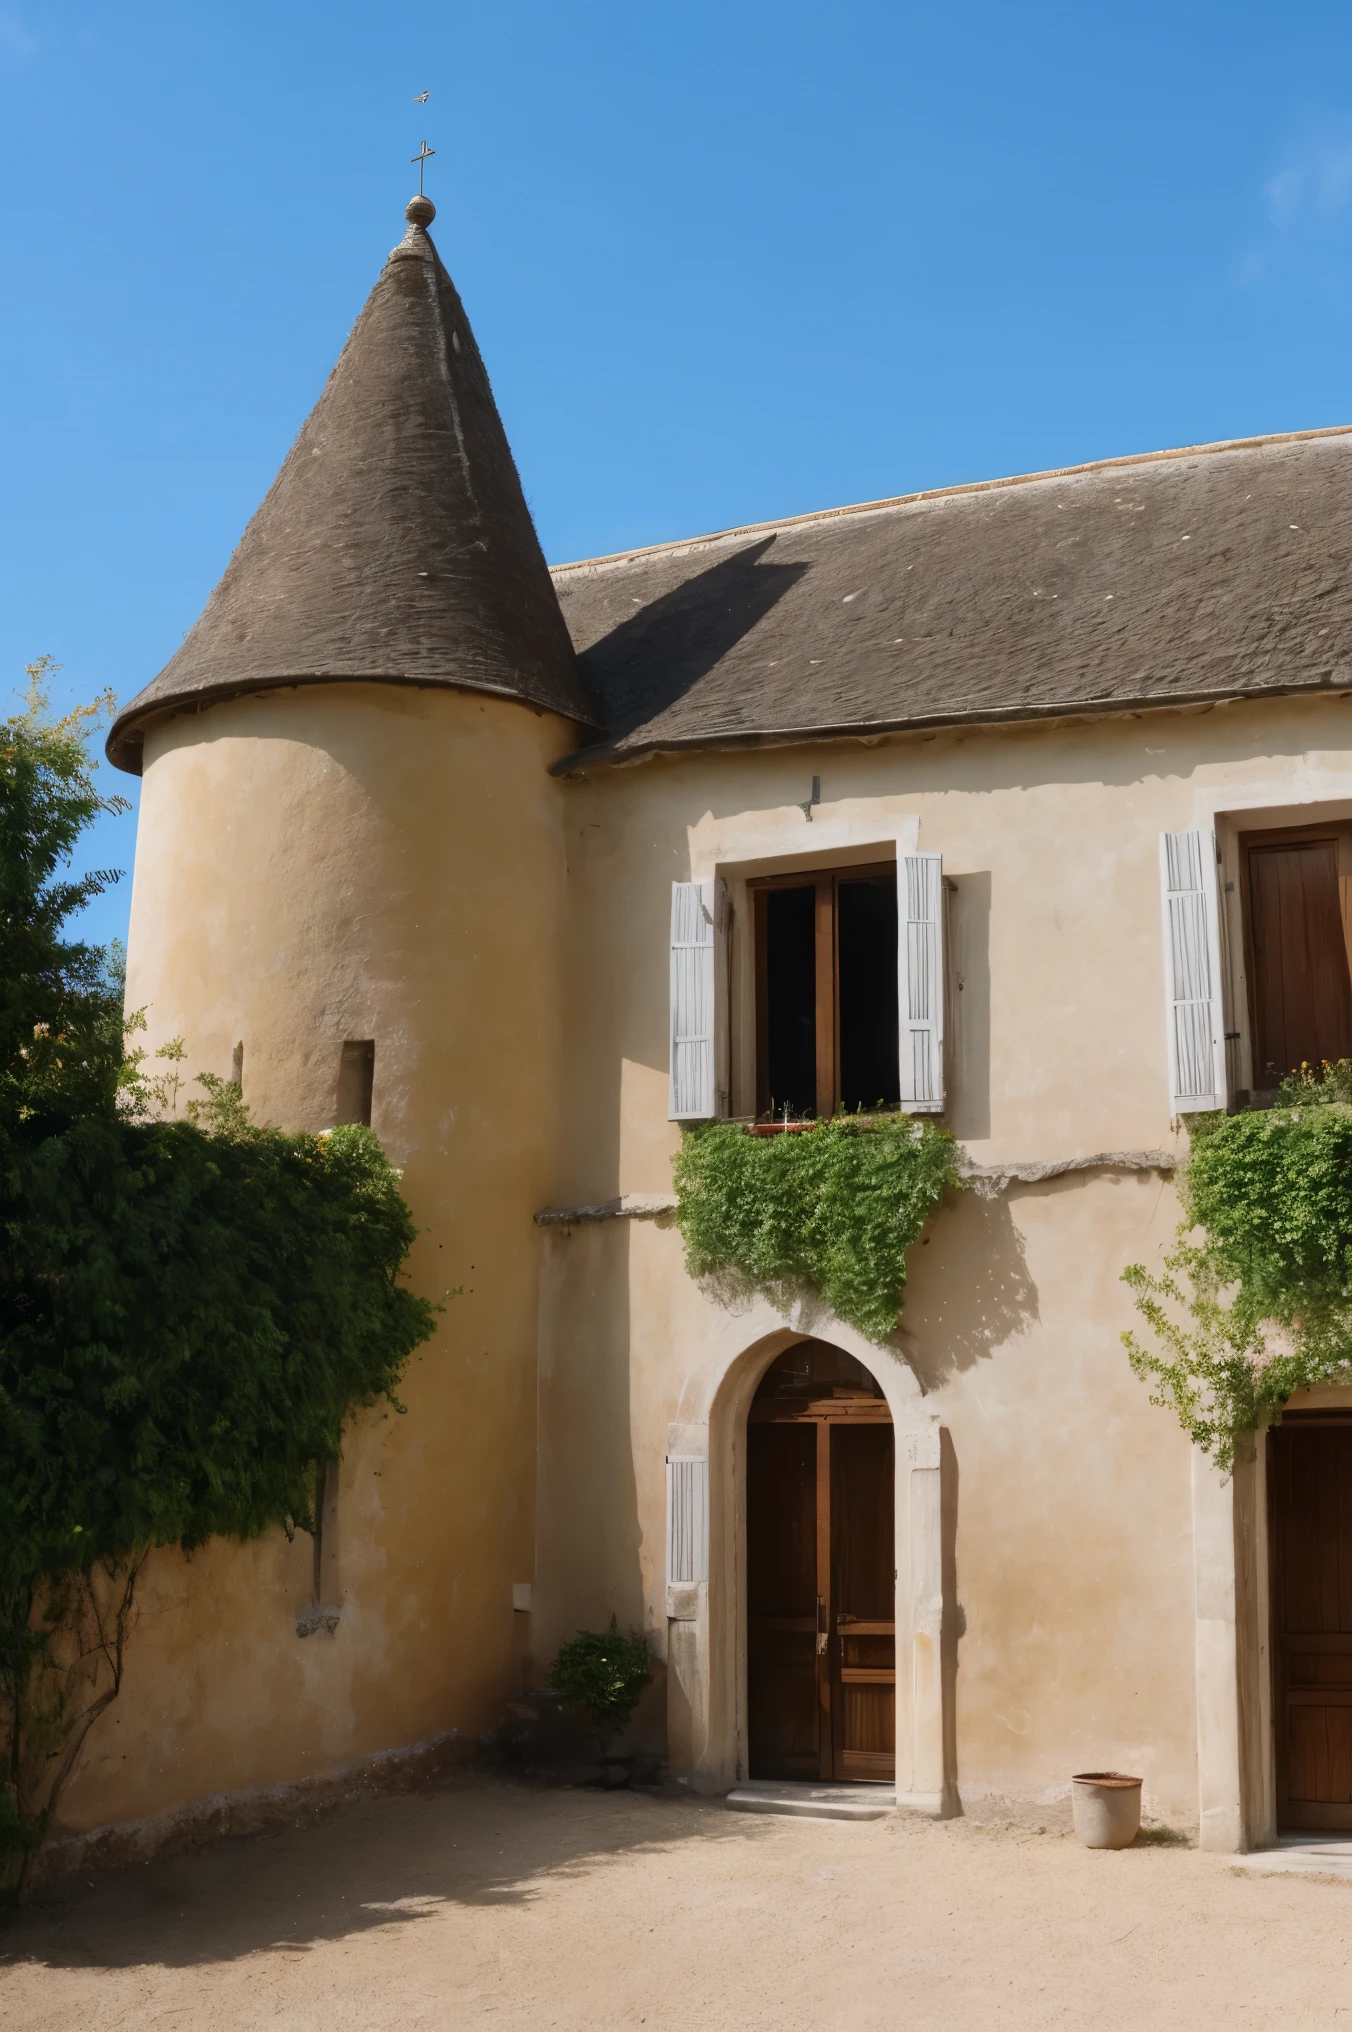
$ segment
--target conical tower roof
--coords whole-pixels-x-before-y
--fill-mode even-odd
[[[435,214],[430,200],[416,197],[407,208],[408,231],[385,265],[329,381],[195,626],[161,674],[118,715],[107,741],[111,760],[139,773],[144,722],[160,710],[282,685],[344,679],[465,688],[511,697],[589,725],[595,722],[481,358],[460,300],[425,228]]]

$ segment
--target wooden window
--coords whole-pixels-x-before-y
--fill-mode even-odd
[[[1240,843],[1255,1091],[1270,1091],[1301,1064],[1352,1058],[1352,995],[1347,924],[1352,888],[1352,825],[1338,824],[1242,835]]]
[[[757,1113],[765,1117],[823,1118],[839,1112],[897,1107],[901,1101],[898,1008],[898,871],[895,862],[861,867],[763,878],[748,884],[754,910],[757,1034]]]

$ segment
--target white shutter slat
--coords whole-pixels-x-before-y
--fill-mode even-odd
[[[944,1106],[944,984],[942,855],[928,853],[900,856],[898,863],[899,932],[898,941],[900,1097],[902,1108],[912,1113],[940,1113]]]
[[[669,1118],[675,1120],[706,1120],[718,1114],[716,1006],[718,981],[719,893],[722,884],[712,881],[672,883],[670,946],[670,1059]]]
[[[1160,835],[1171,1101],[1173,1114],[1219,1109],[1227,1105],[1219,910],[1214,833],[1197,829]]]
[[[667,1462],[667,1585],[692,1585],[708,1580],[708,1463],[703,1457],[669,1456]]]

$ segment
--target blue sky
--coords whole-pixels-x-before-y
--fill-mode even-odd
[[[457,6],[268,0],[163,4],[0,0],[0,275],[0,646],[7,685],[43,651],[62,662],[61,698],[135,694],[188,629],[315,397],[400,226],[419,139],[430,138],[438,242],[475,323],[548,556],[561,560],[848,501],[1181,443],[1352,421],[1352,11],[1344,4],[1032,5],[894,0],[688,0],[679,9],[606,0],[465,0]],[[131,869],[135,816],[101,823],[89,859]],[[129,878],[89,913],[94,937],[125,930]]]

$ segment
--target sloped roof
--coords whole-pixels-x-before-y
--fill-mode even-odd
[[[606,737],[558,766],[563,770],[638,759],[653,752],[1175,705],[1235,696],[1352,686],[1352,431],[1345,427],[1160,453],[794,518],[556,568],[553,577]]]
[[[594,721],[481,358],[459,297],[424,227],[435,213],[429,200],[413,200],[404,241],[392,252],[311,415],[196,624],[164,670],[116,717],[107,751],[119,766],[139,771],[144,718],[156,710],[284,684],[347,678],[462,687],[514,697],[585,724]]]

